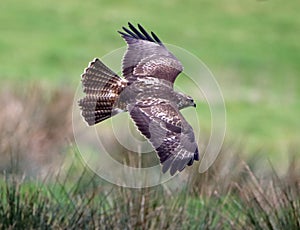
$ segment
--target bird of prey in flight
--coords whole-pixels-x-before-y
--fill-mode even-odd
[[[90,127],[121,112],[128,111],[138,129],[149,141],[155,149],[162,165],[162,169],[163,173],[169,170],[172,176],[178,171],[182,171],[185,167],[193,164],[194,160],[199,160],[199,154],[192,127],[188,123],[180,112],[181,109],[190,106],[196,106],[192,98],[180,92],[176,92],[172,87],[177,76],[182,72],[183,68],[179,60],[168,50],[157,36],[152,32],[149,34],[139,23],[136,29],[131,23],[128,23],[128,28],[122,27],[123,31],[118,31],[126,42],[128,46],[122,64],[122,71],[123,77],[120,77],[106,66],[97,58],[92,61],[81,76],[85,97],[79,100],[79,104],[84,119]]]

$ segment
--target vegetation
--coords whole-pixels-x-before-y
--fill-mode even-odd
[[[79,83],[80,75],[89,62],[95,57],[100,57],[126,44],[116,32],[129,21],[133,23],[140,23],[147,29],[155,31],[163,41],[184,48],[203,60],[212,71],[218,82],[224,95],[227,109],[227,135],[230,140],[239,137],[239,141],[243,141],[250,154],[258,148],[269,148],[268,157],[274,158],[274,163],[283,161],[290,145],[297,142],[299,126],[298,118],[300,113],[299,96],[300,49],[298,40],[300,23],[298,14],[299,2],[295,0],[283,3],[276,1],[248,1],[224,0],[216,2],[208,1],[140,1],[104,1],[92,0],[87,2],[79,1],[41,1],[3,0],[0,12],[0,78],[1,85],[10,84],[24,86],[36,81],[48,87],[70,86],[74,89]],[[202,126],[207,129],[207,122],[202,122]],[[204,118],[204,120],[209,120],[209,112]],[[158,9],[161,13],[157,14]]]
[[[2,175],[0,179],[0,229],[61,228],[96,228],[155,229],[159,228],[208,229],[276,229],[281,228],[298,229],[300,221],[300,185],[298,148],[290,148],[288,155],[292,156],[287,173],[279,173],[271,168],[272,164],[264,161],[265,150],[261,150],[260,159],[255,156],[245,158],[243,146],[239,146],[234,143],[225,143],[217,160],[205,174],[199,174],[198,169],[199,165],[195,164],[170,181],[155,187],[136,189],[125,188],[110,184],[100,178],[84,166],[74,143],[68,119],[73,98],[69,91],[55,90],[45,96],[43,88],[32,86],[29,93],[6,91],[1,94],[3,109],[0,120],[1,134],[0,154]],[[132,157],[127,163],[133,162],[136,158],[125,153],[123,157]]]
[[[2,0],[0,10],[0,108],[0,229],[73,229],[77,228],[120,229],[165,229],[300,229],[300,181],[299,146],[300,84],[300,50],[299,41],[300,33],[299,2],[295,0],[284,3],[276,1],[231,0],[211,1],[96,1],[40,1]],[[227,129],[225,143],[217,160],[205,174],[198,174],[197,164],[189,168],[169,182],[155,187],[139,189],[121,188],[104,181],[83,165],[78,156],[72,131],[71,117],[75,90],[80,84],[80,73],[94,57],[100,57],[126,44],[116,32],[128,22],[140,23],[147,29],[153,30],[164,42],[182,47],[203,60],[213,73],[224,95],[227,113]],[[200,103],[201,131],[210,130],[210,111],[204,99]],[[186,83],[182,74],[176,83],[180,88]]]
[[[63,176],[57,175],[46,182],[35,182],[26,178],[18,178],[12,175],[6,174],[1,178],[0,189],[0,229],[31,229],[36,228],[45,229],[49,228],[62,229],[88,228],[99,229],[187,229],[299,229],[300,223],[300,182],[295,165],[291,165],[289,172],[281,178],[274,171],[271,176],[264,177],[255,175],[248,165],[242,161],[230,159],[231,160],[219,159],[209,171],[201,175],[195,170],[189,170],[188,182],[184,182],[178,177],[174,179],[181,184],[181,188],[173,189],[166,183],[155,187],[138,189],[133,189],[115,186],[102,181],[85,167],[74,164],[67,170],[67,174]],[[80,175],[75,180],[73,176],[74,172],[74,166]],[[229,171],[228,165],[234,166]]]

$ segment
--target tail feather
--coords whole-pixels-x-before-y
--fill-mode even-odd
[[[90,125],[93,125],[98,123],[112,116],[113,105],[112,105],[111,101],[105,102],[106,101],[101,101],[101,97],[85,97],[79,101],[79,105],[81,106],[82,111],[82,115],[87,123]]]
[[[98,59],[95,59],[94,61],[90,63],[89,67],[85,69],[85,71],[82,75],[82,83],[84,87],[84,92],[87,93],[98,91],[99,91],[100,88],[102,91],[107,90],[111,90],[113,86],[114,87],[118,87],[118,82],[120,82],[121,78],[106,66]]]
[[[95,59],[89,66],[82,75],[83,91],[87,94],[84,98],[79,100],[79,105],[82,111],[82,115],[87,123],[90,125],[96,124],[114,115],[120,111],[120,109],[115,107],[115,103],[119,96],[121,92],[125,87],[127,85],[127,81],[121,78],[106,66],[98,59]]]

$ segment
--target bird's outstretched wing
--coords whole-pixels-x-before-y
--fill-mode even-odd
[[[192,165],[194,160],[199,160],[199,154],[192,127],[187,122],[179,111],[178,108],[165,101],[156,98],[156,103],[146,107],[145,104],[141,104],[137,103],[129,107],[129,111],[132,119],[133,119],[139,130],[152,144],[156,150],[163,168],[162,169],[164,173],[170,169],[170,174],[173,175],[178,171],[182,171],[187,165]]]
[[[178,59],[171,53],[167,49],[156,35],[151,31],[151,35],[147,33],[145,29],[138,23],[138,29],[133,26],[132,24],[128,23],[129,29],[123,27],[123,31],[119,31],[119,32],[128,44],[128,48],[123,59],[123,76],[131,82],[136,80],[138,78],[150,76],[166,80],[173,83],[178,75],[183,69],[182,65]]]

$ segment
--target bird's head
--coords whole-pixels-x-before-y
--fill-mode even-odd
[[[191,106],[196,107],[196,104],[193,98],[192,97],[179,92],[178,94],[179,98],[178,97],[179,101],[179,104],[178,102],[179,108],[180,109],[185,108]]]

